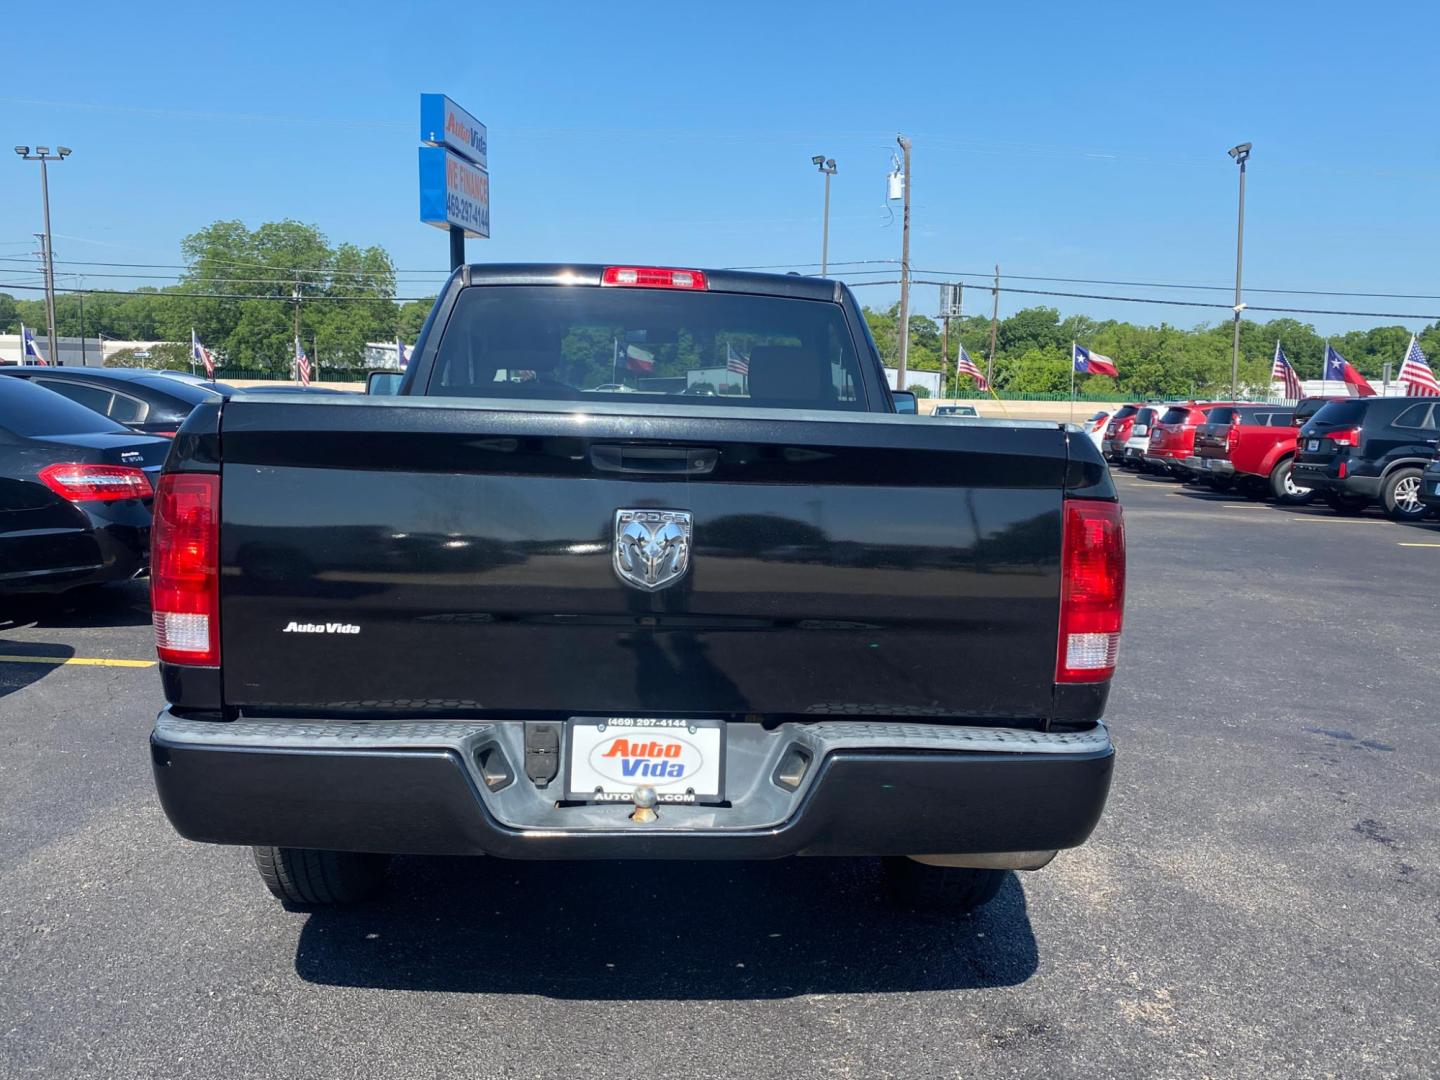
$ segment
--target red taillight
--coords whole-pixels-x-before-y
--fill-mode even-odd
[[[220,660],[218,614],[219,517],[220,478],[212,474],[169,474],[162,476],[155,501],[152,531],[151,576],[152,617],[159,660],[174,664],[218,666]]]
[[[707,290],[709,286],[703,271],[648,267],[608,267],[603,270],[601,285],[606,286],[616,286],[694,290]]]
[[[1338,429],[1327,433],[1322,437],[1332,440],[1339,446],[1353,447],[1359,445],[1361,430],[1358,426],[1344,429]]]
[[[1118,503],[1068,499],[1064,504],[1058,656],[1055,677],[1057,683],[1083,683],[1103,681],[1113,676],[1122,628],[1125,574],[1125,547],[1122,511]]]
[[[153,493],[152,485],[143,471],[138,467],[85,463],[57,463],[44,467],[38,474],[38,479],[53,492],[72,502],[101,501],[106,502],[150,497]]]
[[[1236,425],[1232,424],[1227,428],[1226,441],[1227,451],[1232,450],[1239,441],[1239,433]]]

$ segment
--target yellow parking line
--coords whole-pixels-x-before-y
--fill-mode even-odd
[[[156,665],[156,660],[146,660],[48,656],[11,654],[0,654],[0,662],[38,664],[112,667],[131,668],[147,668]]]
[[[1399,542],[1397,546],[1413,548],[1440,548],[1440,543],[1430,542]]]

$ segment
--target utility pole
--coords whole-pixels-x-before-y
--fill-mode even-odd
[[[909,310],[910,260],[911,176],[911,140],[902,134],[897,136],[897,142],[903,152],[903,205],[901,275],[898,336],[899,350],[896,389],[906,390],[909,332],[908,324]]]
[[[1245,142],[1229,149],[1228,154],[1239,166],[1239,188],[1234,316],[1232,354],[1231,400],[1238,400],[1238,371],[1240,348],[1241,319],[1244,308],[1241,285],[1242,279],[1246,165],[1253,143]]]
[[[837,170],[836,161],[832,158],[827,158],[823,155],[812,156],[812,162],[825,177],[824,188],[824,204],[822,234],[822,255],[820,277],[827,277],[828,261],[828,232],[830,205],[830,188],[831,178]]]
[[[993,375],[998,325],[998,312],[1000,273],[1000,268],[997,262],[995,269],[994,286],[992,290],[992,319],[991,323],[986,375],[987,384],[993,384]]]
[[[82,356],[82,366],[88,366],[88,355],[84,314],[84,276],[76,275],[79,286],[76,293],[79,305],[80,332]]]
[[[64,160],[72,152],[69,147],[58,146],[55,154],[51,154],[49,148],[36,146],[33,155],[29,146],[15,146],[14,151],[25,161],[40,161],[44,223],[44,245],[46,307],[48,330],[49,361],[57,366],[61,364],[57,347],[53,250],[48,193],[47,162]]]

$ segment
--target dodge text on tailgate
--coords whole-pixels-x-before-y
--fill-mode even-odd
[[[198,408],[177,437],[157,492],[153,568],[154,621],[167,702],[152,735],[155,779],[167,816],[186,838],[249,846],[275,895],[299,904],[357,900],[380,885],[389,853],[481,854],[513,858],[766,858],[790,855],[883,856],[895,891],[908,901],[974,907],[990,899],[1008,869],[1036,869],[1089,836],[1106,800],[1114,755],[1102,717],[1122,625],[1124,528],[1106,467],[1089,438],[1063,425],[899,416],[859,308],[846,286],[815,278],[643,267],[494,266],[461,268],[439,296],[397,395],[309,400],[254,394]]]

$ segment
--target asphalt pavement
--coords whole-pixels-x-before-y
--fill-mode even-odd
[[[1109,715],[1119,755],[1111,803],[1092,841],[1039,872],[1013,876],[993,905],[970,919],[895,913],[882,902],[877,864],[866,860],[793,860],[763,864],[520,864],[489,860],[399,860],[397,882],[385,900],[340,914],[287,911],[266,895],[244,851],[189,844],[171,832],[153,797],[145,735],[161,702],[142,588],[0,618],[0,1077],[117,1077],[693,1077],[1429,1077],[1440,1073],[1440,732],[1435,715],[1440,529],[1263,505],[1121,474],[1132,568],[1124,643]]]

